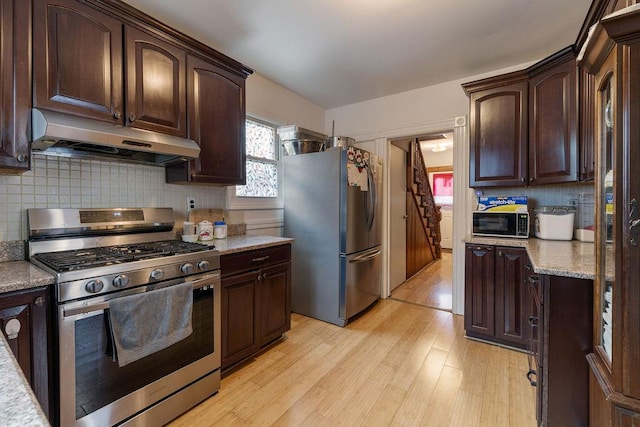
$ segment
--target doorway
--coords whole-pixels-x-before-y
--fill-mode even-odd
[[[389,142],[389,165],[390,245],[390,256],[389,273],[391,298],[397,299],[437,309],[452,311],[453,276],[452,237],[453,195],[453,132],[449,130],[425,135],[394,139]],[[442,216],[440,222],[442,255],[410,277],[406,273],[410,247],[407,243],[411,236],[407,235],[407,189],[410,185],[411,170],[407,168],[407,157],[412,141],[419,144],[432,192]]]

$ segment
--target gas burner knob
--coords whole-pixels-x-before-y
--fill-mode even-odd
[[[150,276],[152,279],[157,280],[161,280],[164,275],[164,274],[163,270],[159,269],[155,269],[151,271]]]
[[[85,290],[89,293],[96,293],[100,292],[103,288],[104,284],[101,280],[97,279],[96,279],[88,281],[85,285]]]
[[[186,263],[182,265],[181,268],[182,273],[186,274],[190,274],[193,270],[194,268],[193,264],[189,263]]]
[[[199,270],[202,271],[204,271],[208,269],[210,265],[209,261],[205,260],[200,260],[197,265]]]
[[[113,280],[113,286],[117,288],[122,288],[126,287],[129,282],[129,277],[123,274],[118,274]]]

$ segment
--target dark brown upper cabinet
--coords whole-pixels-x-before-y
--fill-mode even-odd
[[[571,46],[524,70],[468,83],[462,85],[470,100],[470,187],[519,187],[534,185],[574,182],[578,180],[578,87],[574,48]]]
[[[22,0],[0,0],[0,173],[21,173],[30,169],[30,148],[28,130],[28,113],[31,103],[31,83],[30,79],[31,69],[30,53],[31,49],[31,7],[30,2]]]
[[[462,85],[470,100],[470,187],[507,186],[514,187],[527,185],[528,109],[528,84],[526,72],[516,72],[505,75],[468,83]]]
[[[556,183],[573,182],[577,180],[578,157],[578,145],[577,136],[578,124],[577,117],[578,105],[575,55],[572,46],[548,58],[529,69],[529,171],[529,183],[534,185]]]
[[[187,137],[186,120],[186,90],[185,79],[186,55],[185,51],[161,39],[134,28],[127,26],[125,30],[126,62],[127,78],[126,92],[127,98],[126,121],[129,126],[181,137]]]
[[[160,38],[128,25],[108,14],[74,0],[40,0],[35,2],[34,16],[37,23],[34,33],[34,107],[53,110],[99,120],[183,137],[187,136],[186,123],[185,51]],[[125,69],[127,85],[125,89]]]
[[[75,0],[36,0],[34,4],[34,42],[34,107],[62,112],[113,123],[123,123],[123,46],[121,21]]]
[[[201,151],[198,159],[166,167],[166,182],[190,182],[224,184],[245,184],[245,78],[239,76],[226,70],[218,65],[189,54],[187,61],[187,78],[189,129],[189,137],[200,145]]]

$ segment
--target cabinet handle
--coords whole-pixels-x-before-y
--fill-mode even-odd
[[[523,175],[520,179],[520,181],[524,183],[525,181],[526,183],[526,179]]]
[[[528,320],[531,327],[533,328],[538,326],[538,318],[535,316],[530,316]]]
[[[44,298],[40,296],[34,300],[34,304],[38,307],[42,307],[44,304]]]
[[[498,251],[498,256],[501,257],[503,256],[503,252],[502,251]]]
[[[529,182],[533,182],[534,181],[534,177],[530,177],[532,178],[529,178]]]
[[[252,262],[257,263],[257,262],[261,262],[265,261],[269,259],[269,256],[262,256],[264,257],[260,257],[252,259]]]
[[[129,115],[128,119],[130,123],[132,123],[136,120],[136,116],[134,115]]]
[[[638,202],[634,197],[630,203],[629,223],[630,241],[630,245],[637,246],[638,244],[638,234],[640,230],[640,220],[638,217]]]
[[[534,370],[532,369],[527,372],[526,376],[532,386],[536,387],[537,385],[537,381],[536,381],[532,380],[531,376],[534,375],[536,376],[536,380],[537,380],[537,372]]]
[[[113,115],[114,120],[120,120],[121,116],[121,113],[119,112],[114,112]]]
[[[25,163],[28,159],[29,158],[28,155],[24,154],[19,154],[17,157],[17,161],[20,163]]]
[[[525,266],[526,270],[530,271],[532,270],[532,266],[530,264],[526,264]]]
[[[261,274],[258,274],[257,279],[258,281],[262,281],[263,277]]]

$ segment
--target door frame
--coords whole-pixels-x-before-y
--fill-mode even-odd
[[[457,117],[401,128],[382,130],[372,134],[352,135],[356,140],[363,141],[366,149],[374,152],[382,157],[384,167],[388,166],[390,140],[415,135],[433,133],[443,129],[453,129],[454,151],[453,167],[455,179],[454,184],[454,196],[452,260],[453,269],[452,308],[454,314],[464,314],[464,304],[465,238],[471,234],[471,213],[475,206],[475,198],[473,190],[469,188],[469,137],[467,116],[457,116]],[[383,174],[383,237],[382,241],[383,257],[381,295],[384,299],[390,296],[390,276],[389,272],[390,258],[389,246],[390,238],[390,204],[388,198],[390,187],[390,178],[385,168]]]

